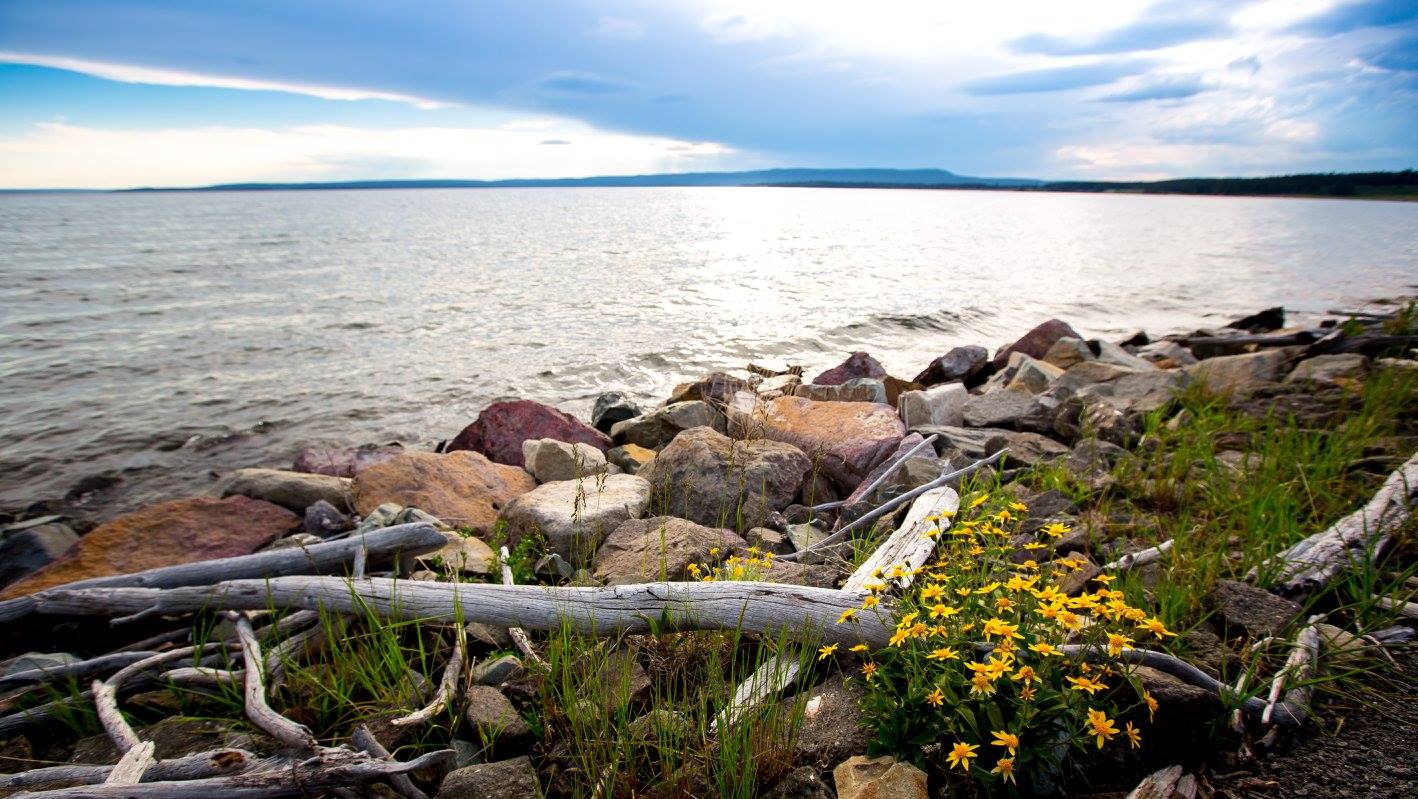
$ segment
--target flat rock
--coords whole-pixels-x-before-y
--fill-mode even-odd
[[[888,756],[873,758],[857,755],[842,763],[833,770],[838,799],[928,799],[926,774],[915,766]]]
[[[1137,370],[1099,361],[1093,361],[1079,364],[1069,368],[1057,383],[1060,388],[1088,398],[1104,398],[1112,406],[1125,413],[1146,413],[1162,408],[1172,401],[1178,391],[1186,385],[1188,378],[1183,370]]]
[[[1035,410],[1035,401],[1033,396],[1027,392],[1005,389],[971,397],[964,406],[963,417],[965,425],[971,427],[1015,427]]]
[[[1227,628],[1232,631],[1240,630],[1254,638],[1274,635],[1284,630],[1301,614],[1300,605],[1247,583],[1229,580],[1219,580],[1208,594],[1207,601]]]
[[[522,443],[525,468],[541,483],[575,479],[607,472],[607,458],[601,450],[581,442],[571,443],[546,438],[542,439],[528,439]]]
[[[918,426],[911,430],[924,436],[939,435],[936,447],[938,452],[957,451],[971,460],[977,460],[986,457],[985,453],[988,442],[997,435],[1008,434],[1015,431],[999,428],[973,428],[953,426]]]
[[[886,385],[882,380],[871,378],[854,378],[838,384],[821,384],[813,383],[797,385],[791,395],[819,401],[856,402],[867,402],[886,403],[888,395]]]
[[[737,436],[747,438],[761,437],[790,444],[807,454],[820,472],[826,476],[844,493],[850,493],[870,470],[894,450],[907,431],[892,407],[876,403],[822,402],[796,397],[782,397],[762,403],[744,404],[737,400],[729,408],[731,427]]]
[[[709,402],[701,400],[688,400],[667,405],[640,416],[617,423],[610,429],[613,442],[620,445],[634,445],[653,450],[664,446],[674,439],[680,432],[697,427],[709,427],[722,433],[727,431],[727,422],[722,412]]]
[[[885,368],[867,353],[859,351],[851,353],[846,360],[837,366],[823,372],[813,379],[812,383],[820,385],[837,385],[856,378],[869,378],[879,380],[884,379],[887,375]]]
[[[434,799],[538,799],[542,794],[530,758],[523,756],[513,759],[474,765],[454,770],[445,777]]]
[[[1244,395],[1252,393],[1268,383],[1278,382],[1284,377],[1298,348],[1275,348],[1252,353],[1209,358],[1184,369],[1192,380],[1203,382],[1209,392],[1226,395]]]
[[[909,429],[924,425],[943,425],[958,426],[963,424],[965,405],[970,398],[968,391],[961,383],[947,383],[923,390],[903,392],[898,398],[897,409],[903,424]]]
[[[752,391],[753,387],[748,381],[724,372],[712,372],[690,382],[677,385],[665,403],[669,405],[689,401],[703,401],[722,408],[739,391]]]
[[[600,393],[594,402],[591,415],[592,426],[603,433],[609,434],[613,425],[617,423],[641,415],[641,408],[622,392],[611,391]]]
[[[52,522],[51,523],[29,526],[6,533],[0,540],[0,587],[7,585],[51,563],[63,555],[81,539],[68,525]]]
[[[1078,338],[1070,337],[1065,337],[1057,340],[1042,357],[1042,361],[1063,369],[1067,369],[1079,363],[1094,359],[1095,355],[1087,343]]]
[[[1057,319],[1050,319],[1036,326],[1023,336],[1011,344],[1001,348],[995,353],[994,362],[997,367],[1002,367],[1006,364],[1011,353],[1020,352],[1040,360],[1058,340],[1065,337],[1083,339],[1081,335],[1065,322]]]
[[[419,508],[456,527],[466,527],[481,535],[490,533],[502,510],[516,497],[536,488],[536,480],[520,467],[494,463],[480,453],[468,451],[458,451],[445,454],[410,452],[364,470],[354,479],[355,509],[366,517],[382,504],[391,503]]]
[[[348,478],[352,478],[365,468],[390,459],[404,451],[404,446],[396,443],[391,445],[340,448],[306,448],[297,455],[292,466],[292,471]]]
[[[744,530],[765,524],[771,512],[782,509],[792,502],[812,464],[808,456],[791,444],[768,440],[737,441],[704,426],[681,433],[640,473],[653,487],[657,501],[664,501],[666,513],[712,527],[727,527]]]
[[[182,499],[147,506],[95,528],[57,560],[0,591],[0,599],[8,599],[74,581],[139,571],[197,561],[250,554],[300,526],[300,517],[278,505],[242,496],[234,496],[223,499],[203,498]]]
[[[651,484],[639,476],[611,475],[594,478],[547,483],[512,499],[502,511],[501,518],[507,522],[510,542],[514,544],[527,534],[537,530],[545,537],[551,550],[574,564],[589,560],[604,538],[624,521],[643,516],[650,502]]]
[[[1070,454],[1070,447],[1045,436],[1029,432],[1008,432],[993,436],[986,442],[985,451],[986,456],[994,454],[1002,449],[1008,449],[1007,459],[1010,465],[1019,465],[1032,466]]]
[[[1347,354],[1321,355],[1299,362],[1285,379],[1287,383],[1307,382],[1336,383],[1346,380],[1362,379],[1368,371],[1368,357],[1358,353]]]
[[[462,430],[448,445],[447,452],[470,450],[483,454],[494,462],[518,466],[524,466],[522,444],[525,440],[549,438],[570,443],[584,443],[603,451],[611,447],[611,440],[598,430],[551,406],[529,400],[498,401],[484,408],[475,421]]]
[[[608,461],[622,469],[625,473],[633,475],[638,473],[641,469],[655,458],[657,453],[652,449],[633,444],[626,444],[607,450],[606,457]]]
[[[261,468],[245,468],[233,471],[218,482],[214,492],[221,497],[240,495],[267,501],[301,514],[310,506],[322,501],[339,509],[352,509],[352,479],[314,473]]]
[[[594,559],[594,577],[610,584],[617,584],[684,579],[689,564],[709,561],[711,549],[719,549],[723,555],[743,549],[748,543],[728,529],[706,527],[684,519],[666,516],[652,518],[629,520],[618,526],[602,543]]]
[[[473,668],[470,676],[473,683],[481,685],[499,685],[514,679],[522,674],[523,669],[520,660],[514,655],[505,655],[493,660],[480,662]]]
[[[1005,388],[1030,394],[1040,394],[1047,390],[1054,381],[1064,374],[1064,369],[1057,366],[1021,353],[1015,353],[1010,356],[1010,367],[1015,371]]]
[[[934,360],[920,373],[915,377],[914,381],[924,386],[931,386],[942,383],[961,381],[968,383],[985,368],[990,359],[988,352],[984,347],[969,345],[971,346],[956,347]]]

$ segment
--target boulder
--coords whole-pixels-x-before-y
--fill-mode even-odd
[[[1137,356],[1161,368],[1174,368],[1186,366],[1197,363],[1198,359],[1191,351],[1177,342],[1164,340],[1142,346],[1137,351]]]
[[[808,456],[795,446],[771,440],[736,441],[708,427],[699,427],[681,433],[640,473],[653,487],[657,502],[663,502],[667,513],[711,527],[730,527],[743,530],[764,525],[773,511],[782,509],[792,502],[812,464]]]
[[[600,393],[594,402],[591,415],[592,426],[603,433],[609,434],[614,424],[641,415],[641,410],[638,405],[621,392],[611,391]]]
[[[606,451],[606,459],[623,470],[627,474],[635,475],[646,465],[653,461],[657,453],[652,449],[633,444],[625,444]]]
[[[838,384],[821,384],[813,383],[797,385],[792,395],[818,401],[857,402],[867,402],[886,403],[888,394],[885,384],[881,380],[873,378],[854,378]]]
[[[988,351],[983,347],[972,345],[952,349],[944,355],[934,360],[919,374],[915,377],[914,382],[927,386],[958,381],[963,381],[968,385],[973,384],[973,379],[985,368],[989,361]]]
[[[246,468],[233,471],[217,483],[215,491],[221,497],[240,495],[267,501],[301,514],[311,505],[323,501],[339,509],[352,509],[352,479],[312,473],[261,468]]]
[[[443,781],[434,799],[538,799],[542,794],[529,756],[523,756],[513,759],[467,766],[450,772]]]
[[[472,424],[463,429],[447,446],[447,452],[470,450],[483,454],[496,463],[524,466],[522,447],[524,440],[549,438],[572,443],[584,443],[603,451],[611,447],[610,439],[604,434],[556,408],[530,400],[498,401],[486,407]]]
[[[906,392],[923,390],[927,386],[911,381],[906,381],[889,375],[882,379],[886,395],[886,404],[894,407],[897,403],[901,394]]]
[[[0,541],[0,587],[7,585],[49,564],[60,557],[81,539],[68,525],[52,522],[7,532]]]
[[[838,799],[928,799],[926,774],[915,766],[888,756],[869,758],[863,755],[857,755],[837,766],[833,771]]]
[[[298,527],[301,518],[278,505],[242,496],[234,496],[223,499],[197,498],[170,501],[145,507],[96,527],[58,559],[0,591],[0,599],[8,599],[74,581],[139,571],[197,561],[251,554]]]
[[[464,718],[478,735],[479,739],[493,745],[505,743],[527,737],[531,732],[530,727],[500,690],[492,686],[476,684],[466,688]]]
[[[1120,346],[1104,340],[1095,340],[1089,343],[1096,353],[1096,359],[1100,362],[1118,366],[1135,371],[1152,371],[1158,368],[1155,364],[1132,353]]]
[[[1362,379],[1368,370],[1368,360],[1366,356],[1356,353],[1323,355],[1300,361],[1285,379],[1287,383],[1307,382],[1330,383],[1337,383],[1347,380]]]
[[[1144,371],[1130,369],[1114,364],[1092,361],[1078,364],[1068,369],[1056,384],[1060,390],[1091,399],[1104,399],[1111,405],[1124,413],[1139,414],[1157,410],[1171,403],[1176,394],[1187,382],[1187,374],[1180,370],[1159,370],[1154,367]]]
[[[883,380],[887,375],[885,368],[867,353],[859,351],[851,353],[846,360],[837,366],[823,372],[813,379],[812,383],[820,385],[838,385],[856,378],[869,378],[879,380]]]
[[[536,488],[536,480],[520,467],[494,463],[478,452],[459,451],[446,454],[410,452],[364,470],[354,480],[355,507],[361,515],[368,516],[381,505],[389,503],[419,508],[435,516],[449,525],[470,528],[477,534],[489,534],[503,508],[516,497]]]
[[[612,440],[619,445],[631,444],[649,449],[657,449],[667,444],[682,431],[703,426],[712,428],[722,433],[727,431],[727,422],[722,412],[709,402],[701,400],[689,400],[664,406],[641,416],[617,423],[611,430]]]
[[[322,499],[305,508],[303,528],[305,533],[326,538],[348,530],[352,526],[349,517],[333,505]]]
[[[1064,370],[1057,366],[1020,353],[1016,353],[1010,356],[1010,365],[1014,372],[1005,388],[1030,394],[1040,394],[1047,390],[1054,381],[1064,374]]]
[[[292,470],[298,472],[327,475],[336,477],[351,478],[364,469],[392,458],[404,451],[402,444],[395,443],[384,446],[369,446],[349,448],[308,448],[301,451],[294,460]]]
[[[963,417],[965,425],[972,427],[1016,427],[1024,417],[1028,416],[1035,410],[1035,401],[1033,396],[1025,392],[1006,389],[971,397],[964,406]]]
[[[419,560],[428,560],[436,557],[441,559],[445,567],[459,573],[485,576],[493,573],[493,567],[497,556],[489,545],[477,538],[449,531],[444,533],[448,543],[438,551],[421,556]]]
[[[855,681],[851,684],[846,684],[839,673],[830,677],[811,690],[805,704],[797,740],[794,747],[793,763],[829,771],[856,753],[866,751],[872,740],[871,734],[862,723],[861,707],[862,689]],[[781,728],[785,729],[792,708],[785,706],[779,709]]]
[[[740,391],[752,391],[753,387],[748,381],[722,372],[712,372],[694,381],[677,385],[665,404],[669,405],[690,401],[703,401],[719,407],[726,405],[733,396]]]
[[[1272,307],[1231,322],[1225,327],[1233,329],[1243,330],[1249,333],[1256,334],[1279,330],[1285,326],[1285,313],[1283,307]]]
[[[508,525],[509,542],[514,544],[533,531],[539,531],[546,539],[551,550],[573,563],[580,563],[589,559],[606,535],[627,520],[643,516],[651,497],[651,484],[637,475],[611,475],[603,477],[548,483],[513,498],[502,511],[501,517]]]
[[[923,425],[941,425],[958,426],[963,423],[963,409],[970,396],[966,388],[960,383],[947,383],[923,390],[902,392],[897,403],[898,415],[908,429]]]
[[[952,426],[918,426],[911,431],[925,436],[939,435],[935,450],[944,454],[953,450],[972,460],[976,460],[986,457],[985,451],[989,440],[1001,434],[1008,434],[1015,431],[998,428],[971,428]]]
[[[1008,449],[1007,459],[1009,466],[1032,466],[1067,455],[1071,452],[1069,447],[1050,438],[1031,432],[1009,432],[994,435],[985,443],[985,456],[991,455],[1003,449]]]
[[[1274,348],[1251,353],[1210,358],[1183,369],[1192,380],[1202,382],[1210,392],[1225,395],[1247,395],[1270,383],[1278,382],[1284,377],[1291,361],[1299,348]]]
[[[762,403],[742,403],[737,400],[730,406],[730,426],[738,437],[760,437],[791,444],[809,456],[820,472],[831,480],[842,493],[850,493],[868,472],[894,449],[907,431],[892,407],[876,403],[822,402],[796,397],[782,397]]]
[[[684,519],[667,516],[630,520],[618,526],[602,543],[594,558],[594,578],[612,584],[684,579],[690,563],[702,563],[711,559],[710,549],[719,549],[723,556],[748,546],[744,539],[726,529],[706,527]]]
[[[522,444],[525,467],[540,483],[570,480],[607,472],[607,458],[601,450],[583,443],[569,443],[551,439],[529,439]]]
[[[1247,583],[1229,580],[1219,580],[1207,595],[1207,602],[1217,614],[1222,623],[1233,633],[1239,631],[1256,638],[1278,634],[1291,624],[1301,613],[1301,607],[1295,603]]]
[[[1057,319],[1050,319],[1038,325],[1013,343],[998,350],[993,360],[996,367],[1001,368],[1006,364],[1011,353],[1020,352],[1040,360],[1058,340],[1065,337],[1083,339],[1081,335],[1065,322]]]
[[[761,396],[768,398],[794,394],[795,389],[802,384],[802,377],[794,372],[764,378],[756,387],[756,392]]]
[[[1067,369],[1075,364],[1094,359],[1095,355],[1086,342],[1078,338],[1070,337],[1064,337],[1056,341],[1041,359],[1045,362],[1063,369]]]

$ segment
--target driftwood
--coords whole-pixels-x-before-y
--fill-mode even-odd
[[[125,752],[108,776],[103,784],[113,786],[126,786],[138,784],[146,771],[155,761],[154,753],[155,745],[152,741],[144,741],[137,744]]]
[[[276,713],[267,703],[262,673],[265,662],[247,615],[241,613],[237,619],[237,632],[241,645],[244,667],[244,697],[245,713],[256,727],[287,747],[307,751],[319,750],[319,744],[307,728]]]
[[[1172,549],[1174,543],[1173,539],[1168,540],[1156,546],[1123,556],[1102,566],[1102,571],[1124,571],[1150,564],[1159,560]]]
[[[446,538],[430,524],[420,522],[384,528],[367,534],[305,547],[271,550],[250,555],[188,563],[130,574],[116,575],[75,582],[38,592],[34,594],[0,602],[0,623],[11,622],[30,614],[50,591],[65,591],[77,589],[127,587],[164,588],[209,584],[223,580],[305,574],[317,574],[336,571],[354,559],[359,551],[366,549],[370,558],[388,558],[400,552],[418,554],[434,551],[446,545]]]
[[[1285,704],[1290,706],[1292,712],[1307,710],[1313,687],[1307,684],[1318,659],[1320,642],[1318,629],[1315,625],[1320,616],[1310,618],[1308,625],[1300,631],[1284,666],[1276,674],[1273,680],[1267,704],[1261,716],[1262,723],[1267,724],[1271,723],[1276,708],[1280,706],[1280,696],[1288,680],[1292,686],[1285,698]]]
[[[852,494],[863,499],[870,497],[872,493],[901,468],[914,454],[932,444],[939,438],[939,434],[933,434],[917,444],[893,462],[870,483],[853,491]],[[811,508],[813,512],[838,508],[849,504],[850,498],[816,505]]]
[[[1374,497],[1362,508],[1343,518],[1330,527],[1299,542],[1266,564],[1266,570],[1278,573],[1276,592],[1289,596],[1303,596],[1322,589],[1346,569],[1379,557],[1388,545],[1393,531],[1410,518],[1418,498],[1418,453],[1388,477]],[[1254,568],[1247,576],[1253,580],[1258,577],[1259,571]]]
[[[65,665],[21,671],[0,680],[0,690],[20,685],[31,684],[41,684],[68,679],[82,679],[95,676],[111,670],[115,670],[143,660],[155,654],[151,650],[113,653]]]
[[[433,717],[456,700],[464,658],[464,642],[466,633],[460,625],[455,631],[453,649],[451,656],[445,668],[436,693],[432,700],[422,708],[408,715],[394,719],[390,723],[395,726],[404,726],[422,723]]]
[[[519,627],[514,627],[508,629],[509,635],[517,648],[525,658],[544,668],[548,668],[548,664],[535,650],[527,633]],[[500,550],[500,560],[502,581],[504,585],[515,585],[515,579],[509,563],[510,555],[507,547],[503,546]]]
[[[1394,600],[1394,599],[1383,597],[1379,597],[1375,599],[1376,605],[1386,610],[1391,610],[1395,611],[1400,615],[1410,618],[1418,619],[1418,603]]]
[[[324,790],[387,779],[393,776],[449,763],[456,757],[452,750],[436,751],[407,762],[378,760],[362,753],[327,748],[319,756],[300,762],[283,760],[263,761],[251,770],[231,776],[175,781],[149,782],[128,786],[106,785],[84,786],[15,794],[11,799],[194,799],[272,799],[276,797],[309,796]]]
[[[361,725],[354,732],[351,739],[356,748],[379,760],[393,762],[392,755],[377,739],[370,731],[367,726]],[[428,799],[427,795],[415,785],[406,774],[396,773],[389,776],[390,785],[403,796],[407,799]]]
[[[252,767],[258,760],[249,752],[237,749],[222,749],[168,760],[158,760],[149,767],[143,776],[149,781],[191,780],[242,772]],[[99,784],[106,782],[115,765],[65,765],[30,770],[16,774],[0,775],[0,789],[16,789],[60,783]]]
[[[1182,343],[1189,347],[1254,345],[1260,347],[1269,347],[1307,345],[1316,341],[1328,331],[1317,331],[1303,330],[1292,333],[1282,334],[1253,334],[1229,336],[1195,336],[1183,338]]]
[[[1197,786],[1194,776],[1185,773],[1180,765],[1166,768],[1154,773],[1143,780],[1133,791],[1128,794],[1127,799],[1194,799],[1197,795]]]

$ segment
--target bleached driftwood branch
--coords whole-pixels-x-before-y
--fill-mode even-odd
[[[544,668],[549,666],[535,650],[527,633],[519,627],[513,627],[508,630],[510,637],[523,657]],[[503,585],[515,585],[515,579],[509,562],[510,556],[507,546],[501,546],[500,551],[500,562]]]
[[[1291,712],[1302,711],[1308,707],[1313,687],[1307,683],[1318,659],[1320,640],[1316,622],[1321,618],[1317,616],[1310,619],[1306,627],[1299,632],[1294,645],[1283,667],[1274,677],[1266,706],[1261,716],[1262,723],[1269,724],[1277,707],[1280,707],[1281,693],[1288,680],[1292,687],[1285,697],[1285,704],[1290,706]]]
[[[250,768],[257,762],[255,756],[246,751],[237,749],[222,749],[168,760],[158,760],[150,766],[143,776],[153,782],[176,780],[190,780],[241,772]],[[115,767],[107,765],[65,765],[35,769],[14,774],[0,775],[0,789],[17,789],[59,783],[100,784],[105,782]]]
[[[1123,556],[1102,566],[1102,571],[1125,571],[1133,568],[1137,568],[1158,561],[1171,550],[1175,540],[1170,539],[1156,546]]]
[[[393,762],[392,754],[384,747],[370,731],[367,726],[361,725],[355,731],[352,736],[352,742],[356,748],[381,761]],[[389,776],[390,785],[403,796],[407,799],[428,799],[427,795],[413,784],[412,780],[405,773],[396,773]]]
[[[104,782],[105,785],[116,786],[128,786],[138,784],[146,771],[155,761],[154,753],[155,745],[152,741],[141,741],[124,753]]]
[[[466,634],[462,627],[458,626],[455,632],[452,654],[445,668],[436,693],[432,700],[422,708],[405,716],[390,721],[393,726],[402,726],[418,724],[428,720],[448,706],[456,699],[459,680],[461,675],[464,657],[464,642]]]
[[[1184,773],[1183,767],[1179,765],[1166,768],[1154,773],[1143,780],[1133,791],[1128,794],[1127,799],[1195,799],[1198,790],[1194,776]]]
[[[1278,572],[1276,592],[1289,596],[1306,595],[1321,589],[1346,569],[1378,557],[1388,545],[1393,531],[1410,517],[1418,496],[1418,453],[1389,476],[1376,494],[1364,507],[1340,520],[1327,529],[1303,540],[1265,564],[1267,571]],[[1247,576],[1255,580],[1260,572],[1254,568]]]
[[[370,558],[389,558],[399,553],[418,554],[434,551],[446,545],[446,538],[429,523],[418,522],[385,528],[366,534],[304,547],[273,550],[242,556],[182,564],[129,574],[115,575],[70,583],[25,596],[0,602],[0,623],[15,621],[29,614],[51,591],[69,591],[77,589],[126,587],[167,588],[209,584],[225,580],[333,572],[352,561],[361,549],[366,549]]]
[[[81,679],[98,675],[110,670],[115,670],[143,660],[155,654],[149,650],[113,653],[64,665],[31,669],[15,673],[0,680],[0,690],[24,684],[41,684],[68,679]]]
[[[243,613],[238,615],[236,627],[242,650],[244,670],[244,702],[246,715],[256,727],[287,747],[304,751],[314,751],[319,749],[319,744],[307,728],[280,715],[269,706],[266,699],[262,672],[265,664],[260,647],[252,629],[249,616]]]

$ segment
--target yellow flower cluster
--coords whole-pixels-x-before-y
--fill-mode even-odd
[[[714,547],[708,551],[709,561],[704,563],[691,563],[685,568],[690,578],[702,582],[755,580],[759,579],[772,569],[775,553],[755,547],[748,547],[744,556],[735,554],[714,565],[721,553],[720,547]]]

